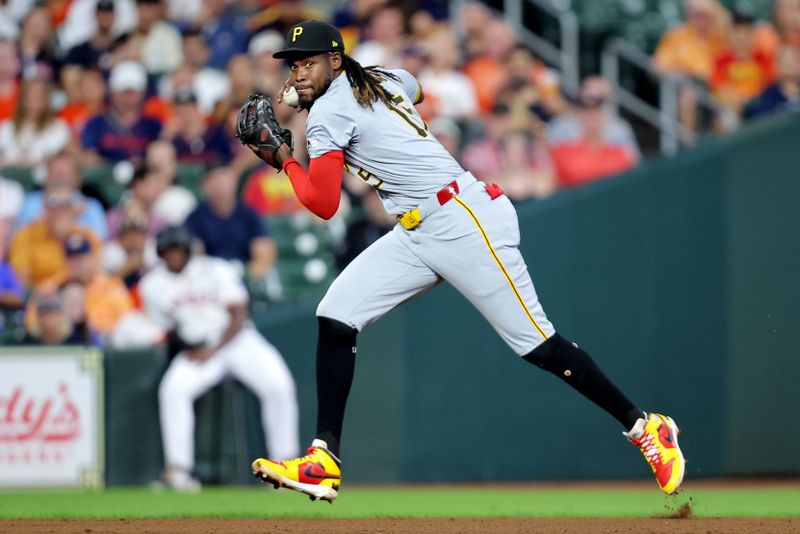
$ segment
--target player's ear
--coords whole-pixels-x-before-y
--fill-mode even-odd
[[[330,52],[330,58],[331,66],[334,71],[338,71],[342,66],[343,60],[342,56],[340,52]]]

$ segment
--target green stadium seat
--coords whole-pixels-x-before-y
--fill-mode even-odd
[[[15,167],[8,167],[1,170],[0,174],[10,180],[18,182],[27,193],[36,187],[33,170],[29,168]]]
[[[202,188],[202,182],[203,178],[206,173],[206,169],[204,165],[200,164],[188,164],[184,163],[179,165],[177,169],[176,181],[178,185],[180,185],[186,188],[195,195],[196,198],[200,199],[203,197]]]
[[[114,178],[112,165],[105,163],[95,166],[83,168],[83,181],[84,187],[88,187],[94,189],[100,195],[108,206],[113,206],[117,204],[125,191],[126,186],[117,182]]]

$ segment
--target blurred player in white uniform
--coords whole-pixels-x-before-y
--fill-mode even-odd
[[[294,457],[298,450],[298,413],[294,382],[289,370],[278,351],[262,337],[248,321],[247,305],[248,299],[247,291],[233,269],[224,260],[203,256],[191,257],[192,236],[183,227],[167,227],[157,235],[157,252],[162,261],[141,280],[140,290],[145,311],[166,331],[177,345],[178,351],[161,381],[159,392],[160,418],[165,458],[164,482],[175,489],[189,491],[198,490],[201,484],[191,475],[194,464],[194,400],[228,376],[233,376],[255,392],[261,401],[262,420],[267,446],[273,455],[280,459]]]

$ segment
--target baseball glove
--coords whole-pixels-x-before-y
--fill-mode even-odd
[[[281,166],[276,160],[275,154],[281,145],[285,144],[293,150],[293,138],[290,130],[281,127],[275,116],[271,98],[261,93],[252,93],[239,111],[236,127],[236,137],[267,163],[280,170]]]

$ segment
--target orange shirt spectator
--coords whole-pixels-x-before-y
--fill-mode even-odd
[[[46,192],[44,214],[42,218],[18,230],[13,238],[9,252],[9,260],[24,285],[29,286],[37,285],[46,279],[55,275],[65,269],[64,240],[69,233],[77,233],[85,236],[93,245],[98,252],[96,259],[99,265],[100,238],[92,231],[75,223],[74,200],[72,190],[62,186],[53,187]]]
[[[771,57],[775,57],[778,47],[782,44],[789,44],[800,48],[800,0],[775,0],[773,15],[774,24],[765,23],[756,26],[754,39],[756,48]]]
[[[751,15],[740,12],[734,12],[734,23],[730,31],[727,48],[715,57],[714,68],[708,84],[723,104],[738,110],[748,101],[758,95],[775,79],[774,62],[772,58],[756,48],[754,40],[754,19]]]
[[[634,166],[636,158],[632,151],[625,146],[607,144],[602,142],[596,144],[583,139],[558,145],[552,149],[551,156],[556,168],[559,187],[572,187],[580,185],[623,172]]]
[[[19,91],[19,85],[16,83],[10,86],[10,90],[4,94],[0,94],[0,121],[13,117]]]
[[[10,249],[10,262],[25,285],[35,285],[60,272],[65,268],[65,260],[62,241],[58,237],[51,235],[46,220],[39,220],[19,230],[14,236]],[[83,234],[99,247],[102,243],[93,231],[83,227],[74,227],[74,231]]]
[[[483,53],[472,59],[465,64],[462,70],[471,81],[477,98],[480,111],[485,114],[491,111],[496,101],[497,93],[509,82],[510,74],[505,64],[506,60],[517,45],[515,30],[503,21],[496,19],[491,19],[486,21],[482,29],[483,34],[481,40],[484,49]]]
[[[134,309],[133,300],[126,286],[120,278],[108,275],[99,270],[96,257],[101,245],[93,242],[83,233],[72,233],[65,239],[62,250],[66,258],[64,270],[42,282],[38,289],[43,292],[59,287],[67,281],[77,281],[85,285],[85,299],[86,319],[90,328],[102,334],[110,334],[121,318]]]
[[[609,141],[606,137],[606,127],[611,118],[610,114],[604,109],[605,101],[600,95],[596,95],[589,91],[583,91],[577,104],[576,114],[580,129],[580,137],[555,144],[551,150],[551,157],[556,170],[559,187],[573,187],[623,172],[635,166],[638,158],[636,153],[630,145]]]
[[[0,121],[13,117],[19,89],[16,77],[20,68],[20,62],[18,56],[17,47],[14,41],[0,37]]]
[[[463,71],[472,82],[481,113],[488,113],[494,106],[496,95],[508,80],[509,76],[504,65],[498,62],[489,56],[484,55],[470,61],[464,66]]]
[[[710,88],[717,93],[724,93],[728,96],[733,98],[737,103],[742,104],[760,94],[775,78],[773,63],[771,59],[759,51],[745,57],[738,57],[732,52],[728,51],[723,53],[716,58],[714,69],[709,84]]]
[[[714,58],[725,45],[724,37],[721,26],[726,17],[725,11],[712,0],[686,0],[685,7],[687,22],[666,32],[662,37],[655,52],[653,59],[657,67],[663,71],[677,73],[707,81],[712,71]]]

